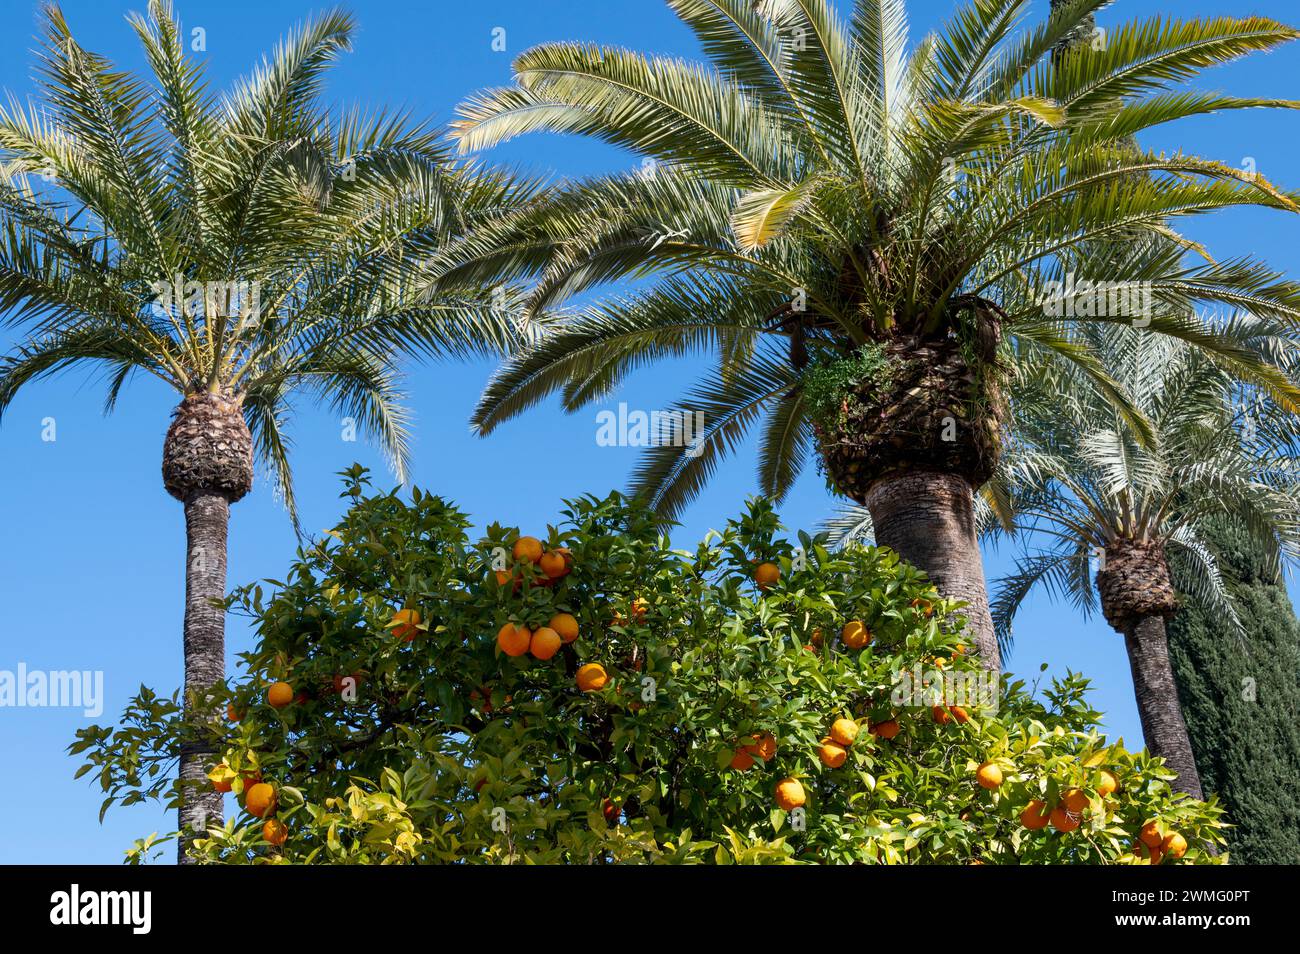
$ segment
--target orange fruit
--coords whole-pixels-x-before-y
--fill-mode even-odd
[[[228,704],[226,710],[226,714],[229,721],[234,722],[240,721],[240,716],[233,704]]]
[[[1165,853],[1171,855],[1176,859],[1181,859],[1187,851],[1188,845],[1184,837],[1180,834],[1176,832],[1172,832],[1164,838],[1160,849]]]
[[[563,643],[570,643],[576,640],[579,634],[578,622],[572,614],[562,612],[554,615],[548,623],[548,627],[556,632],[560,637]]]
[[[1051,813],[1047,811],[1045,802],[1038,800],[1032,800],[1020,815],[1020,820],[1023,826],[1030,830],[1041,830],[1049,824]]]
[[[855,721],[845,718],[839,718],[834,721],[829,731],[830,738],[836,743],[845,747],[851,746],[855,741],[859,731],[859,726]]]
[[[1150,864],[1154,866],[1162,864],[1166,854],[1162,847],[1157,846],[1148,849],[1150,857]]]
[[[634,599],[631,605],[631,611],[634,619],[639,620],[645,617],[649,604],[648,600],[639,597]]]
[[[981,787],[990,790],[997,789],[1003,782],[1003,773],[999,766],[991,762],[985,762],[976,769],[976,780]]]
[[[828,736],[822,740],[818,751],[818,755],[823,764],[833,769],[843,765],[847,757],[847,750]]]
[[[248,813],[256,817],[263,818],[271,814],[276,806],[276,795],[272,786],[263,782],[258,782],[247,789],[245,800],[245,807]]]
[[[288,829],[282,822],[273,818],[266,821],[262,829],[263,837],[267,842],[274,846],[278,847],[284,844],[288,836]]]
[[[891,740],[896,737],[899,731],[900,727],[897,721],[891,719],[872,725],[869,731],[874,735],[887,740]]]
[[[586,692],[599,691],[607,684],[609,677],[602,665],[594,663],[588,663],[579,668],[576,675],[577,684],[581,691]]]
[[[861,620],[851,620],[842,628],[841,639],[849,649],[862,649],[871,642],[871,635]]]
[[[394,613],[392,621],[398,625],[392,627],[393,635],[408,642],[413,640],[421,631],[417,628],[421,621],[421,615],[416,609],[405,608]]]
[[[220,793],[228,793],[232,791],[233,783],[233,779],[226,779],[221,781],[213,780],[212,783],[214,790]]]
[[[266,696],[268,704],[274,708],[281,709],[291,704],[295,698],[295,694],[291,685],[286,682],[277,682],[268,688]]]
[[[819,648],[823,642],[823,637],[821,629],[818,627],[813,629],[810,638],[810,645]]]
[[[613,823],[617,821],[621,814],[621,808],[609,798],[605,798],[602,803],[602,814],[608,822]]]
[[[734,752],[730,765],[731,768],[738,771],[748,771],[754,764],[754,758],[747,749],[742,747]]]
[[[541,660],[551,659],[559,650],[563,643],[559,634],[550,627],[539,627],[532,635],[529,646],[529,650],[534,657]]]
[[[948,706],[948,708],[953,717],[960,723],[964,724],[969,722],[969,714],[962,706]]]
[[[932,717],[935,722],[939,724],[947,724],[952,720],[952,716],[950,712],[942,706],[937,705],[932,707]]]
[[[353,674],[335,675],[332,680],[333,688],[336,693],[341,695],[346,691],[350,689],[354,692],[359,689],[362,681],[362,677],[360,673],[351,673]]]
[[[521,536],[515,543],[512,550],[515,561],[537,563],[543,555],[543,547],[541,542],[536,538],[529,536]]]
[[[1078,817],[1068,812],[1063,805],[1059,805],[1050,813],[1050,819],[1051,825],[1059,831],[1066,833],[1073,831],[1079,827],[1080,821]]]
[[[768,733],[756,733],[752,737],[756,742],[744,746],[745,751],[759,759],[766,761],[770,759],[775,755],[777,748],[777,742],[774,736]]]
[[[1162,844],[1164,837],[1160,832],[1157,822],[1151,820],[1141,828],[1139,835],[1141,842],[1148,847],[1155,847]]]
[[[768,562],[758,564],[754,572],[754,580],[760,588],[766,589],[774,585],[779,581],[780,573],[779,567],[775,564]]]
[[[513,657],[521,656],[529,651],[532,635],[531,631],[526,627],[507,622],[498,632],[497,641],[498,646],[505,655]]]
[[[1118,782],[1114,775],[1107,771],[1103,770],[1100,774],[1100,779],[1096,786],[1099,795],[1104,798],[1108,796],[1118,789]]]
[[[539,567],[546,577],[553,580],[559,579],[566,575],[569,571],[568,563],[563,554],[553,550],[544,553],[538,561]]]
[[[1074,814],[1080,814],[1089,806],[1090,800],[1086,794],[1081,790],[1077,788],[1071,788],[1065,792],[1062,798],[1062,802],[1065,806],[1067,810]]]
[[[782,810],[789,811],[804,805],[806,801],[806,794],[800,782],[796,779],[787,777],[778,782],[775,789],[775,799],[777,804]]]

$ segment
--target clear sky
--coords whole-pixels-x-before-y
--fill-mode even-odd
[[[142,682],[168,695],[180,681],[184,532],[181,506],[161,488],[159,452],[176,396],[155,382],[136,379],[111,417],[103,417],[103,377],[81,370],[28,387],[11,406],[1,423],[0,670],[94,670],[104,674],[105,713],[89,720],[79,710],[0,708],[0,750],[9,769],[0,791],[0,862],[118,862],[134,837],[171,829],[172,821],[154,808],[114,809],[98,824],[99,791],[72,776],[77,763],[63,752],[76,729],[93,721],[108,722]],[[539,41],[578,39],[688,56],[697,52],[692,38],[659,0],[383,0],[348,4],[360,20],[355,52],[344,56],[327,86],[331,102],[409,107],[415,114],[447,120],[457,102],[477,88],[508,82],[511,57]],[[661,365],[633,377],[609,402],[569,417],[553,402],[481,439],[471,435],[466,420],[492,364],[412,365],[407,383],[414,413],[414,483],[457,502],[481,525],[496,520],[541,533],[565,498],[624,486],[638,451],[597,445],[595,416],[602,407],[665,408],[707,365],[702,358]],[[1022,612],[1009,668],[1032,679],[1042,661],[1083,672],[1095,680],[1094,706],[1105,712],[1108,731],[1136,743],[1141,737],[1122,640],[1098,618],[1085,622],[1040,595]],[[1146,144],[1242,165],[1250,158],[1268,178],[1290,187],[1300,186],[1300,114],[1252,111],[1186,122],[1158,131]],[[205,29],[210,80],[224,89],[300,18],[325,6],[302,0],[179,0],[184,26]],[[297,486],[304,527],[313,532],[332,525],[341,512],[336,472],[358,460],[389,480],[373,447],[344,441],[339,420],[302,404],[294,426]],[[233,508],[229,570],[232,585],[280,575],[297,547],[289,522],[261,473],[254,492]],[[1188,230],[1223,258],[1253,252],[1293,275],[1300,272],[1300,219],[1248,210],[1202,220]],[[80,43],[135,71],[143,58],[123,15],[147,0],[69,0],[62,5]],[[627,166],[631,158],[597,143],[533,136],[500,149],[500,158],[537,170],[572,175]],[[733,514],[756,488],[752,449],[730,460],[687,515],[673,539],[689,545]],[[1242,95],[1300,98],[1300,45],[1211,73],[1206,84]],[[1,0],[0,5],[0,89],[25,99],[30,93],[37,0]],[[1102,16],[1103,27],[1140,15],[1195,16],[1253,13],[1300,21],[1295,0],[1120,0]],[[811,467],[781,509],[787,526],[813,528],[835,505]],[[910,0],[914,37],[930,29],[955,9],[955,0]],[[234,618],[226,630],[229,659],[251,647],[251,632]],[[986,565],[994,578],[1013,553],[1005,549]],[[505,29],[506,53],[491,49],[494,29]],[[55,419],[56,440],[42,440],[46,418]],[[0,351],[14,344],[14,335],[0,332]]]

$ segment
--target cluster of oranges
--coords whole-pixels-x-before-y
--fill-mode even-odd
[[[849,749],[857,738],[859,727],[855,721],[847,718],[838,718],[831,725],[828,735],[821,740],[818,755],[823,764],[833,769],[838,768],[846,761]]]
[[[534,580],[535,585],[552,586],[569,573],[574,565],[571,551],[563,547],[547,550],[539,539],[529,536],[520,536],[512,547],[512,555],[517,565],[526,564],[533,564],[538,572]],[[498,584],[504,586],[511,583],[516,590],[523,586],[526,577],[518,571],[496,570],[495,575]]]
[[[1092,800],[1083,789],[1075,787],[1063,792],[1056,804],[1050,805],[1042,799],[1031,800],[1020,814],[1020,823],[1029,831],[1038,831],[1050,827],[1062,833],[1068,833],[1078,829]],[[1150,821],[1143,826],[1133,846],[1133,854],[1159,865],[1167,855],[1181,860],[1188,847],[1185,838],[1177,832],[1163,833],[1157,821]],[[995,762],[985,762],[976,769],[976,781],[981,787],[991,790],[998,788],[1003,782],[1002,770]],[[1100,798],[1104,799],[1119,789],[1119,781],[1110,771],[1101,770],[1095,789]]]

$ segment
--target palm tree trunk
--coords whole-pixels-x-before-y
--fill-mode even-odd
[[[230,507],[227,497],[221,493],[195,492],[184,503],[187,537],[186,591],[184,623],[184,690],[186,717],[202,724],[212,720],[212,705],[204,703],[205,696],[224,676],[224,610],[213,602],[225,597],[227,565],[227,544]],[[220,826],[223,813],[222,796],[213,790],[205,777],[213,752],[212,746],[195,744],[181,752],[180,775],[183,784],[180,817],[180,831],[201,833],[214,823]],[[179,863],[187,863],[186,850],[192,837],[182,837],[179,847]]]
[[[906,561],[925,571],[943,596],[968,603],[962,612],[968,620],[971,637],[986,669],[1000,670],[1000,654],[988,606],[986,582],[975,527],[972,485],[959,476],[932,471],[910,471],[880,478],[867,490],[864,502],[871,514],[877,545],[890,547]]]
[[[1177,693],[1169,657],[1165,621],[1163,615],[1153,614],[1139,617],[1126,626],[1124,633],[1136,694],[1138,708],[1146,744],[1151,753],[1162,758],[1178,775],[1173,787],[1198,799],[1203,798],[1202,788]]]

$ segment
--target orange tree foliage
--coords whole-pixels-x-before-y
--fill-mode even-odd
[[[248,679],[220,691],[212,724],[195,728],[182,722],[177,701],[142,691],[117,726],[84,729],[73,746],[113,803],[179,797],[167,769],[180,743],[214,745],[212,783],[232,792],[231,818],[194,843],[200,859],[222,863],[656,862],[985,863],[1150,863],[1150,852],[1135,848],[1142,825],[1155,821],[1159,836],[1180,834],[1190,846],[1182,858],[1156,848],[1162,864],[1223,861],[1220,809],[1173,793],[1161,763],[1100,737],[1082,678],[1072,675],[1035,696],[1019,681],[1004,685],[997,703],[946,719],[925,700],[900,699],[893,691],[900,670],[973,674],[952,611],[922,575],[886,550],[860,547],[834,554],[806,535],[787,541],[769,504],[752,500],[744,516],[690,551],[672,550],[655,516],[618,496],[570,503],[563,525],[538,535],[549,550],[568,549],[570,572],[552,582],[536,563],[512,559],[516,529],[494,525],[474,544],[466,516],[434,495],[373,494],[362,468],[344,474],[352,506],[337,527],[300,555],[284,581],[237,590],[230,603],[255,619],[261,643],[244,658]],[[577,617],[580,635],[549,660],[502,654],[495,636],[508,621],[536,630],[560,611]],[[1033,798],[1052,808],[1074,787],[1086,802],[1074,831],[1027,830],[1019,817]],[[842,765],[830,769],[817,755],[833,721],[848,717],[863,727]],[[275,816],[287,832],[245,812],[242,792],[258,778],[275,788]],[[776,785],[798,779],[807,802],[790,813],[776,806]],[[580,692],[574,674],[593,662],[611,677],[599,691]],[[872,641],[858,651],[838,639],[851,619],[865,622]],[[993,791],[976,784],[976,768],[987,761],[999,765],[1004,780]],[[293,703],[272,709],[266,689],[281,680],[294,687]],[[762,561],[778,565],[781,579],[763,590],[752,579]],[[160,839],[139,840],[127,857],[140,861]],[[1107,797],[1096,791],[1105,769],[1120,787]],[[892,739],[870,727],[893,720],[899,729]],[[774,753],[755,742],[774,737]]]

